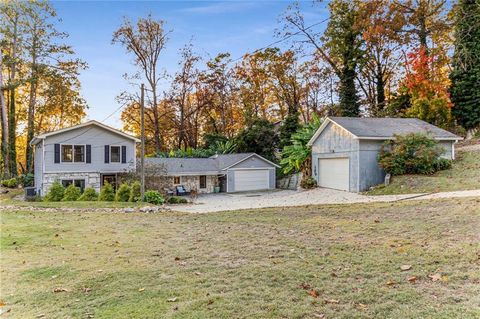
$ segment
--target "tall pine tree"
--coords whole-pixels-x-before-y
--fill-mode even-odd
[[[452,62],[453,68],[450,77],[452,83],[450,89],[451,99],[454,104],[453,113],[459,124],[468,130],[472,130],[477,129],[480,125],[480,21],[480,0],[460,0],[457,8],[455,26],[455,51]]]

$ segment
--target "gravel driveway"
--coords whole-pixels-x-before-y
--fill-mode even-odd
[[[247,209],[274,207],[302,206],[309,205],[334,204],[362,203],[373,202],[387,202],[412,199],[428,199],[452,197],[461,197],[480,196],[480,190],[438,193],[432,194],[409,194],[397,195],[369,196],[353,193],[323,188],[317,188],[312,190],[293,191],[291,190],[279,190],[245,193],[232,193],[208,194],[199,196],[193,204],[174,206],[172,210],[184,212],[197,213],[201,213]]]

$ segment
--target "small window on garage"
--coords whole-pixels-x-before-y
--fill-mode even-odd
[[[202,176],[200,176],[200,189],[204,189],[208,186],[206,186],[207,182],[206,176],[204,175]]]
[[[174,184],[180,184],[180,176],[174,176]]]

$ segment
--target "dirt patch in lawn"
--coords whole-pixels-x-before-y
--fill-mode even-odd
[[[12,317],[33,318],[43,316],[47,318],[283,318],[478,318],[480,297],[480,201],[476,199],[450,199],[427,201],[281,208],[197,215],[177,213],[147,214],[71,213],[59,211],[52,213],[23,211],[1,213],[1,259],[2,279],[1,300]]]

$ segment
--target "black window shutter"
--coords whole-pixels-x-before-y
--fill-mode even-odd
[[[60,144],[54,144],[54,163],[60,163]]]
[[[126,146],[122,146],[121,149],[121,158],[122,156],[121,161],[122,163],[126,163]]]
[[[86,163],[91,163],[91,145],[86,145]]]
[[[105,145],[105,163],[109,163],[109,152],[110,150],[109,145]]]

